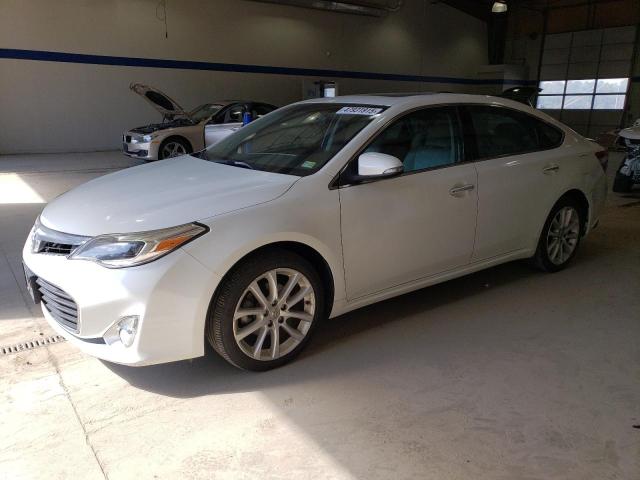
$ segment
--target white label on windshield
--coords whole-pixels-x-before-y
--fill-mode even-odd
[[[352,106],[348,106],[342,108],[336,112],[337,114],[348,115],[362,115],[369,116],[377,114],[383,111],[383,108],[362,107]]]

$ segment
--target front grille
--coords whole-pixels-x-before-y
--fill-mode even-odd
[[[61,289],[40,278],[37,278],[38,289],[41,294],[43,303],[46,309],[56,321],[64,327],[76,333],[78,332],[78,322],[77,305],[71,296]]]
[[[42,242],[39,249],[38,253],[47,253],[59,255],[69,255],[76,247],[76,245],[55,243],[53,242]]]
[[[32,251],[35,253],[42,253],[54,255],[61,255],[68,256],[78,247],[88,240],[90,237],[68,234],[52,230],[42,225],[38,219],[32,233]]]

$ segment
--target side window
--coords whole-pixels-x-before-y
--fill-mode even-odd
[[[217,113],[207,122],[207,125],[219,124],[223,124],[224,123],[225,115],[225,111],[221,111]]]
[[[224,123],[241,123],[243,120],[243,114],[245,110],[245,106],[242,104],[232,106],[228,109],[226,114]]]
[[[509,155],[513,155],[551,148],[559,145],[562,140],[562,133],[555,128],[532,116],[522,112],[505,108],[488,106],[468,106],[475,135],[479,158],[489,158]]]
[[[254,104],[253,109],[253,118],[256,119],[261,117],[269,113],[274,110],[272,107],[264,104]]]
[[[367,147],[366,152],[379,152],[395,156],[403,162],[405,172],[414,171],[450,165],[460,161],[462,151],[456,112],[454,108],[427,108],[404,116],[392,124],[386,129]]]
[[[538,135],[539,143],[541,149],[549,149],[558,147],[562,144],[564,135],[562,131],[557,128],[537,119],[533,119],[536,125],[536,131]]]

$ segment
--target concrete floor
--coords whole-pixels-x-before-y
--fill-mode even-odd
[[[266,479],[312,478],[317,479],[640,479],[640,418],[640,194],[623,197],[613,195],[599,227],[585,243],[571,268],[554,275],[541,274],[520,263],[508,264],[372,306],[324,323],[309,349],[292,365],[261,375],[235,370],[213,354],[192,361],[135,369],[108,364],[81,354],[65,342],[0,358],[0,479]],[[27,302],[20,264],[20,247],[44,203],[62,192],[93,177],[136,163],[114,153],[0,157],[0,347],[51,334],[39,311]]]

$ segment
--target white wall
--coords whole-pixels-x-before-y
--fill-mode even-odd
[[[156,18],[156,0],[0,0],[0,48],[35,50],[132,57],[419,75],[475,78],[480,66],[486,63],[486,27],[484,23],[442,4],[432,4],[430,0],[407,0],[402,11],[383,18],[371,18],[239,0],[167,0],[168,39],[164,33],[164,23]],[[142,99],[127,90],[133,81],[154,84],[188,108],[207,101],[229,98],[250,98],[282,105],[300,99],[303,77],[296,76],[78,64],[0,58],[0,153],[68,151],[85,151],[119,148],[122,130],[161,119]],[[346,79],[338,79],[340,93],[405,90],[487,91],[486,87],[464,85]]]

